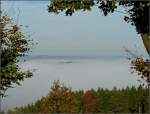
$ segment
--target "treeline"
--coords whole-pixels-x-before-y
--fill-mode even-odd
[[[8,111],[9,114],[28,113],[41,113],[39,114],[46,113],[75,113],[73,112],[80,113],[148,113],[148,99],[149,95],[148,88],[144,88],[141,86],[137,87],[128,87],[120,89],[115,88],[115,87],[111,90],[107,89],[99,88],[96,90],[93,89],[85,91],[81,90],[77,91],[73,91],[71,88],[67,87],[63,84],[62,84],[58,81],[54,81],[54,82],[47,96],[43,97],[39,100],[32,104],[29,104],[25,106],[21,107],[17,107],[13,110]]]

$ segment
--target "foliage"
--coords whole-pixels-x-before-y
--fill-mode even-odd
[[[82,90],[78,90],[80,91],[75,91],[75,97],[77,105],[76,104],[77,112],[82,113],[85,111],[83,100],[81,100],[83,95],[84,95],[84,91]]]
[[[109,104],[110,102],[110,110],[115,113],[123,112],[123,113],[127,111],[128,109],[129,111],[128,102],[130,101],[126,102],[127,98],[128,98],[128,94],[123,88],[120,93],[120,90],[118,90],[115,88],[114,87],[112,94],[111,92],[110,100]],[[126,99],[124,99],[125,97]]]
[[[14,114],[27,113],[40,113],[43,109],[41,102],[42,104],[44,100],[44,97],[40,98],[42,99],[36,101],[35,103],[29,104],[25,106],[23,106],[18,108],[17,106],[14,110],[15,111],[11,110],[8,110],[8,114]]]
[[[52,86],[50,91],[48,95],[45,97],[43,106],[44,108],[44,112],[49,113],[47,112],[52,113],[71,113],[76,112],[76,106],[75,106],[76,104],[74,92],[71,90],[72,89],[65,86],[58,81],[54,81],[53,86]]]
[[[84,112],[88,113],[88,112],[92,113],[96,113],[97,107],[97,101],[96,97],[93,92],[94,91],[86,91],[82,97],[82,99],[80,100],[82,100],[84,105],[86,105],[84,107],[85,111]]]
[[[136,73],[140,76],[143,81],[144,79],[144,84],[140,79],[139,81],[143,83],[144,86],[146,83],[146,86],[150,86],[150,59],[145,59],[145,58],[141,56],[139,57],[140,56],[133,53],[128,49],[126,49],[124,50],[128,53],[126,54],[129,54],[128,58],[130,62],[131,66],[130,69],[131,67],[132,72],[130,73]]]
[[[5,113],[0,111],[0,114],[5,114]]]
[[[25,56],[29,50],[29,44],[30,40],[27,40],[23,33],[22,33],[17,25],[14,25],[12,19],[7,16],[2,16],[0,19],[0,37],[1,35],[0,42],[0,48],[1,62],[0,87],[0,97],[4,97],[5,95],[5,91],[9,88],[11,88],[13,84],[15,84],[20,85],[20,81],[22,81],[26,78],[28,78],[32,76],[32,73],[29,71],[21,71],[21,70],[18,65],[18,63],[21,57]]]
[[[131,66],[132,64],[131,69],[135,70],[138,74],[140,76],[141,76],[142,79],[146,80],[147,84],[148,82],[148,87],[150,83],[150,60],[146,59],[145,61],[145,59],[141,57],[141,58],[138,57],[131,60]]]
[[[110,90],[108,89],[99,88],[95,91],[94,89],[85,91],[81,90],[77,91],[73,91],[69,88],[65,86],[58,81],[55,81],[49,93],[46,97],[43,97],[39,100],[34,103],[26,105],[26,106],[16,108],[12,111],[9,111],[9,114],[32,113],[59,113],[75,112],[78,113],[141,113],[148,113],[148,102],[147,100],[149,96],[148,88],[143,88],[143,86],[135,87],[128,87],[120,89],[115,88]]]
[[[48,11],[50,12],[54,12],[55,14],[59,14],[61,12],[65,10],[65,13],[68,17],[68,15],[72,16],[72,15],[75,11],[80,10],[86,11],[87,10],[91,10],[91,6],[95,5],[94,4],[94,1],[92,0],[51,0],[51,3],[48,7]]]

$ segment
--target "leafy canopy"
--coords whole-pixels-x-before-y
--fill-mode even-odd
[[[13,87],[12,85],[15,84],[20,85],[20,81],[22,81],[26,78],[28,78],[32,76],[32,73],[29,71],[21,71],[21,70],[18,65],[19,62],[21,57],[25,56],[29,50],[29,44],[30,40],[27,40],[24,34],[22,33],[17,25],[14,25],[12,19],[7,16],[2,16],[0,19],[0,45],[1,43],[0,48],[1,61],[0,84],[0,97],[4,97],[7,89]]]
[[[68,87],[63,84],[62,84],[57,80],[56,82],[55,80],[51,88],[51,89],[48,94],[45,98],[43,102],[44,112],[49,113],[71,113],[76,112],[76,105],[75,94],[72,90],[72,89]]]

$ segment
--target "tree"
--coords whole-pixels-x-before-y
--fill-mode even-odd
[[[98,105],[99,109],[99,112],[104,113],[110,113],[110,102],[111,92],[107,89],[99,88],[97,91],[99,102],[99,107]]]
[[[86,93],[82,96],[82,100],[84,104],[84,108],[86,113],[96,113],[97,111],[97,99],[93,92],[94,91],[88,90],[90,91],[86,91]]]
[[[127,99],[127,95],[124,89],[120,90],[118,90],[114,88],[111,93],[110,98],[110,103],[109,101],[110,105],[110,112],[115,113],[121,113],[119,112],[123,113],[127,113],[128,111],[128,103],[129,101]]]
[[[147,99],[149,95],[149,92],[146,90],[148,90],[146,87],[145,91],[141,85],[140,85],[137,90],[137,100],[138,104],[137,102],[139,108],[141,112],[142,113],[146,113],[148,110],[148,103]]]
[[[77,112],[79,113],[83,113],[84,111],[84,104],[82,100],[81,101],[83,94],[84,96],[84,91],[82,90],[78,90],[80,91],[75,91],[75,95],[76,99],[77,103],[76,101],[77,105]]]
[[[21,71],[20,67],[18,65],[20,58],[24,57],[30,49],[30,43],[29,45],[30,40],[28,40],[26,36],[21,32],[18,26],[13,24],[13,20],[7,16],[2,16],[0,19],[0,37],[1,35],[0,42],[0,50],[1,60],[1,64],[0,71],[1,69],[0,76],[0,97],[4,97],[5,95],[5,93],[8,88],[12,88],[14,84],[20,85],[20,81],[22,81],[26,78],[28,78],[32,76],[32,73],[29,71]]]
[[[49,113],[71,113],[76,112],[76,104],[75,95],[73,91],[72,92],[71,88],[69,88],[62,84],[58,81],[54,81],[53,86],[52,85],[51,89],[48,94],[45,98],[43,102],[44,112]]]
[[[68,97],[66,98],[61,94],[65,93],[61,91],[57,92],[58,94],[54,96],[54,93],[52,96],[52,89],[51,92],[51,97],[49,96],[43,97],[35,102],[21,107],[17,107],[13,110],[9,110],[8,113],[9,114],[32,113],[30,112],[35,113],[41,114],[44,112],[48,113],[48,112],[52,113],[52,109],[53,109],[53,113],[63,112],[64,113],[68,112],[83,113],[123,113],[121,112],[128,113],[148,113],[148,103],[147,99],[149,96],[148,89],[141,86],[140,86],[137,88],[133,86],[132,88],[127,87],[126,89],[118,89],[114,87],[115,88],[111,90],[99,88],[96,92],[94,89],[90,90],[88,90],[85,92],[81,90],[71,91],[74,92],[75,97],[72,98],[74,99],[70,99],[70,103],[68,100],[65,100],[69,98]],[[72,104],[75,104],[70,107],[68,107]],[[62,88],[62,84],[58,84],[61,86]],[[70,111],[68,110],[73,110],[72,109],[75,111]],[[75,110],[73,109],[77,108],[77,110]],[[59,96],[63,96],[63,100],[62,97]],[[68,111],[66,111],[66,107],[67,109]],[[56,93],[56,92],[57,91],[53,92]],[[58,104],[60,105],[55,105]]]
[[[130,113],[133,113],[138,112],[136,104],[137,104],[136,99],[137,92],[135,87],[132,87],[128,92],[128,99],[129,109]]]

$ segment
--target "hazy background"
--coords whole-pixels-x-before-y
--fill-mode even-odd
[[[24,63],[19,63],[23,70],[29,69],[34,71],[34,77],[26,80],[22,84],[22,86],[9,89],[7,93],[9,96],[4,99],[2,105],[2,109],[6,110],[18,106],[24,105],[35,101],[48,93],[48,91],[54,80],[59,80],[74,89],[85,89],[101,87],[110,89],[116,86],[120,88],[135,85],[135,86],[139,85],[138,78],[136,74],[132,75],[130,69],[130,65],[126,57],[125,51],[123,47],[126,47],[138,55],[142,55],[147,56],[143,45],[140,36],[136,32],[134,27],[127,23],[123,20],[124,14],[117,12],[113,13],[106,17],[97,9],[99,8],[94,7],[91,12],[83,12],[81,11],[76,13],[70,17],[66,17],[64,13],[62,13],[58,16],[48,13],[47,9],[48,1],[10,1],[2,1],[2,8],[7,14],[15,19],[17,24],[23,25],[22,29],[26,34],[31,35],[33,41],[39,43],[32,48],[32,53],[30,53],[30,59]],[[122,10],[120,7],[118,10]]]

